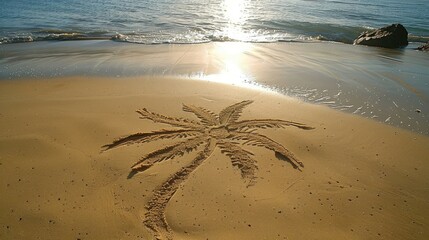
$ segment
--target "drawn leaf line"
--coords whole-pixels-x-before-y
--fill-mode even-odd
[[[237,121],[241,114],[243,109],[248,105],[252,103],[254,101],[248,100],[247,100],[232,105],[222,110],[219,115],[219,119],[221,124],[229,124],[234,122]]]
[[[277,158],[288,161],[294,168],[300,170],[300,167],[304,167],[303,163],[298,160],[293,153],[280,144],[273,140],[263,135],[253,132],[249,133],[237,132],[232,132],[231,135],[231,140],[242,140],[244,145],[249,145],[253,146],[264,147],[275,152]]]
[[[233,166],[236,167],[240,170],[242,179],[249,179],[248,186],[254,185],[256,178],[255,173],[258,168],[256,162],[252,157],[253,153],[245,150],[240,147],[235,143],[223,141],[218,141],[218,145],[222,153],[229,157]]]
[[[109,144],[103,146],[105,152],[106,151],[120,146],[141,143],[146,143],[152,141],[163,139],[188,138],[187,137],[198,135],[202,133],[200,131],[185,129],[180,129],[178,130],[164,130],[156,131],[145,133],[138,133],[134,134],[124,137],[118,139]]]
[[[154,164],[165,160],[169,160],[179,156],[183,156],[186,153],[192,152],[194,150],[200,145],[207,141],[207,136],[202,134],[201,135],[193,138],[188,139],[172,145],[167,146],[163,148],[152,152],[148,154],[139,161],[133,165],[130,173],[128,178],[132,177],[137,173],[145,170],[150,167]]]
[[[148,119],[153,121],[154,122],[159,123],[163,123],[178,127],[180,127],[197,130],[202,128],[202,125],[199,123],[188,119],[180,118],[175,118],[169,117],[156,113],[154,113],[149,111],[145,108],[135,111],[141,115],[140,119]]]
[[[211,126],[220,124],[219,123],[219,117],[214,113],[206,109],[201,107],[197,107],[192,105],[187,105],[183,104],[183,111],[188,112],[190,112],[194,114],[200,119],[203,124],[209,125]]]
[[[306,130],[308,130],[315,129],[304,124],[299,123],[290,121],[279,120],[273,119],[257,119],[255,120],[245,120],[233,123],[229,125],[228,124],[228,129],[231,130],[238,130],[242,129],[259,128],[263,129],[270,128],[282,128],[285,126],[291,126]]]

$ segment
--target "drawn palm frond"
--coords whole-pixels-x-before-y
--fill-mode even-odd
[[[297,159],[294,154],[279,143],[261,134],[254,132],[259,129],[274,128],[280,128],[291,126],[306,130],[314,129],[302,123],[273,119],[262,119],[238,121],[245,107],[254,101],[247,100],[229,106],[220,111],[219,115],[205,108],[183,104],[182,110],[193,114],[198,118],[199,122],[183,118],[174,118],[151,112],[144,108],[137,111],[141,118],[150,120],[156,123],[168,124],[180,129],[163,130],[146,133],[137,133],[115,140],[111,143],[103,146],[104,150],[109,150],[121,146],[133,144],[140,144],[163,139],[185,139],[177,143],[171,144],[147,154],[132,166],[128,179],[158,163],[181,156],[192,151],[199,149],[195,158],[188,164],[172,175],[159,187],[155,190],[152,199],[148,202],[144,222],[145,226],[151,231],[156,238],[173,239],[173,233],[166,220],[165,213],[168,202],[188,176],[194,171],[213,153],[215,148],[219,147],[222,153],[229,157],[232,165],[240,170],[241,177],[247,181],[248,187],[256,182],[256,174],[258,167],[252,153],[240,147],[248,145],[262,147],[273,151],[278,159],[288,161],[294,168],[299,169],[305,165]]]
[[[223,124],[227,124],[235,122],[240,117],[241,113],[244,108],[245,107],[250,104],[254,102],[250,100],[246,100],[248,101],[243,101],[232,105],[222,110],[219,115],[220,123]]]
[[[256,160],[252,159],[253,153],[250,152],[243,149],[236,143],[224,141],[218,141],[218,145],[221,150],[221,152],[228,156],[231,160],[232,165],[240,170],[243,179],[248,179],[248,186],[253,185],[256,179],[255,175],[258,168],[256,164]]]
[[[293,126],[301,129],[308,130],[314,129],[313,128],[300,123],[288,121],[281,120],[265,119],[257,119],[255,120],[246,120],[233,123],[229,125],[228,124],[228,129],[233,130],[249,129],[256,128],[266,129],[267,128],[282,128],[286,126]]]
[[[206,137],[200,134],[200,135],[172,145],[169,145],[161,149],[152,152],[148,154],[139,161],[135,163],[132,167],[132,173],[129,174],[129,179],[137,173],[145,170],[150,167],[154,164],[166,160],[174,159],[175,157],[182,156],[186,153],[192,152],[200,145],[206,142]]]
[[[201,122],[207,126],[219,125],[219,116],[218,116],[214,113],[208,110],[201,107],[197,107],[192,105],[187,105],[183,104],[183,111],[188,112],[190,112],[196,115],[201,121]]]
[[[177,130],[166,130],[156,131],[145,133],[138,133],[134,134],[114,140],[111,144],[104,145],[102,148],[105,148],[102,150],[107,150],[121,146],[139,143],[145,143],[157,140],[166,139],[185,138],[196,135],[201,134],[200,131],[185,129],[179,129]]]
[[[275,152],[277,157],[281,156],[283,160],[287,161],[295,168],[300,170],[300,167],[304,167],[303,163],[296,158],[295,155],[283,146],[275,141],[263,135],[253,132],[249,133],[247,132],[241,133],[243,132],[236,132],[232,134],[231,139],[236,140],[242,140],[244,145],[249,145],[253,146],[264,147]]]
[[[175,118],[169,117],[156,113],[154,113],[149,111],[145,108],[135,111],[141,115],[140,119],[148,119],[153,121],[154,122],[159,123],[163,123],[168,124],[172,126],[194,129],[197,129],[203,127],[200,123],[190,120],[182,118]]]

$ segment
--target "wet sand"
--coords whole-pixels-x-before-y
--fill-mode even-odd
[[[0,79],[39,78],[47,78],[63,76],[103,76],[112,77],[147,76],[178,76],[201,79],[207,81],[218,81],[240,86],[256,86],[298,98],[311,103],[327,106],[345,112],[370,118],[380,122],[414,131],[429,136],[429,69],[429,54],[409,49],[386,49],[325,42],[303,43],[263,43],[217,42],[201,44],[171,44],[151,45],[133,44],[108,41],[54,41],[21,44],[12,44],[0,45],[1,56],[0,61]]]
[[[199,106],[218,114],[225,107],[247,100],[254,101],[244,107],[238,121],[261,119],[274,119],[297,122],[315,128],[306,130],[291,126],[257,128],[255,133],[263,134],[290,151],[304,165],[300,171],[265,146],[248,146],[245,141],[237,140],[237,146],[246,150],[255,161],[254,184],[250,186],[242,174],[242,167],[232,164],[231,158],[217,145],[212,152],[180,185],[165,207],[165,221],[172,232],[168,234],[160,228],[158,232],[161,236],[179,239],[428,239],[429,191],[428,137],[361,117],[333,110],[325,106],[313,105],[272,92],[222,84],[200,79],[196,80],[166,77],[106,78],[93,78],[83,76],[66,78],[5,80],[0,82],[0,194],[0,239],[151,239],[156,234],[145,225],[148,210],[145,205],[153,200],[160,186],[176,172],[193,161],[205,148],[200,144],[194,151],[157,163],[127,180],[132,165],[149,153],[181,141],[186,138],[165,139],[139,144],[130,144],[103,151],[102,146],[112,143],[115,139],[137,133],[177,129],[165,123],[143,119],[135,110],[144,109],[173,118],[186,118],[199,123],[198,118],[190,112],[182,110],[182,104]]]

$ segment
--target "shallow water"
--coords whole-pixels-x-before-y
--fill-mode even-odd
[[[1,0],[0,5],[0,42],[5,43],[55,39],[98,38],[109,38],[120,33],[116,40],[128,42],[151,44],[156,43],[197,43],[213,41],[236,41],[259,42],[329,40],[350,43],[363,31],[398,22],[403,23],[410,33],[410,41],[429,41],[429,18],[426,12],[429,7],[429,1],[425,0],[402,1],[396,0],[276,0],[265,1],[245,0],[156,0],[122,0],[91,1],[85,0],[47,0],[41,1],[19,0]]]
[[[421,133],[429,136],[429,71],[427,67],[429,60],[429,54],[408,49],[385,49],[336,43],[251,43],[229,42],[183,45],[149,45],[128,44],[109,41],[72,41],[68,42],[41,42],[25,44],[9,44],[0,46],[0,50],[3,56],[0,60],[0,79],[39,78],[78,75],[120,77],[147,75],[182,76],[188,78],[220,82],[276,92],[301,99],[307,102],[329,106],[329,107]]]

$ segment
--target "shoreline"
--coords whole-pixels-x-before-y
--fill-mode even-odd
[[[110,31],[96,33],[69,29],[70,30],[50,29],[44,29],[36,28],[31,31],[26,33],[22,32],[17,35],[11,35],[5,31],[6,36],[0,36],[0,44],[7,44],[37,42],[42,41],[70,41],[93,40],[110,40],[119,42],[143,44],[147,45],[158,44],[195,44],[217,42],[236,42],[257,43],[296,42],[304,43],[319,42],[332,42],[353,45],[355,41],[362,33],[379,29],[384,26],[373,27],[363,26],[353,26],[355,27],[326,24],[324,28],[326,32],[315,33],[308,35],[301,33],[293,33],[288,36],[288,34],[281,36],[283,34],[276,35],[264,33],[258,36],[252,36],[243,32],[243,36],[239,37],[230,35],[220,32],[210,34],[205,31],[201,32],[197,31],[193,32],[188,31],[185,35],[168,31],[160,35],[157,32],[145,33]],[[425,35],[417,35],[415,33],[408,33],[408,40],[411,45],[424,44],[428,42],[429,36]],[[391,24],[400,23],[395,21],[390,23]],[[385,26],[390,25],[385,22]],[[409,48],[408,45],[403,48]]]
[[[429,73],[426,66],[429,61],[429,55],[421,52],[396,49],[386,49],[361,46],[349,46],[344,44],[324,42],[306,43],[258,43],[226,42],[177,45],[146,45],[94,40],[89,41],[41,42],[29,44],[0,45],[4,55],[0,69],[0,79],[39,78],[80,75],[85,76],[123,77],[148,76],[167,76],[192,78],[207,81],[218,81],[241,86],[263,88],[315,104],[325,105],[338,110],[374,119],[387,124],[397,126],[429,136],[429,86],[427,80]]]
[[[120,37],[115,35],[110,37],[98,36],[78,36],[76,37],[72,35],[68,39],[68,34],[64,36],[60,35],[53,39],[37,39],[35,40],[30,37],[28,38],[18,38],[16,42],[6,42],[0,43],[0,45],[23,44],[28,43],[49,42],[53,43],[58,42],[91,41],[107,41],[128,44],[133,44],[150,46],[159,45],[196,45],[200,44],[221,43],[234,43],[257,44],[265,44],[288,43],[299,43],[303,44],[322,43],[343,44],[349,46],[354,46],[353,41],[347,42],[338,41],[332,40],[321,40],[317,39],[303,40],[288,40],[266,41],[250,41],[228,40],[211,40],[196,42],[171,42],[149,43],[131,42],[123,40],[120,40]],[[410,40],[408,45],[401,47],[397,48],[393,48],[373,47],[371,48],[378,48],[394,50],[418,50],[418,46],[419,47],[427,43],[429,39],[429,37],[411,36],[411,40]],[[420,41],[416,41],[419,39],[421,39]],[[413,39],[416,39],[414,42]]]
[[[168,204],[165,215],[175,239],[194,239],[219,238],[252,239],[271,238],[312,239],[316,236],[334,239],[373,239],[401,237],[427,238],[427,188],[429,166],[426,160],[429,137],[421,135],[327,108],[302,102],[282,95],[211,82],[165,77],[103,78],[73,77],[38,81],[30,80],[0,82],[1,127],[5,128],[0,136],[0,170],[1,182],[0,191],[5,197],[1,201],[0,236],[7,238],[84,238],[99,239],[112,238],[132,239],[141,238],[150,239],[154,236],[145,226],[146,203],[152,199],[154,190],[176,171],[193,159],[202,148],[155,165],[127,180],[131,165],[145,154],[181,140],[175,139],[128,145],[102,152],[102,146],[128,134],[171,129],[168,125],[139,118],[136,110],[146,108],[150,111],[171,117],[198,120],[192,113],[182,111],[182,103],[203,107],[217,113],[227,106],[245,100],[254,101],[241,113],[240,120],[259,119],[278,119],[302,123],[315,128],[304,130],[292,127],[260,129],[256,130],[286,147],[305,165],[301,172],[296,170],[287,162],[277,159],[272,151],[261,147],[241,145],[257,160],[256,183],[248,188],[238,169],[231,165],[230,159],[217,148],[184,182]]]

